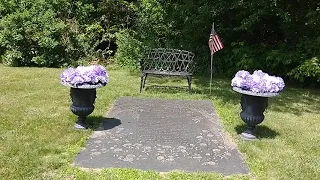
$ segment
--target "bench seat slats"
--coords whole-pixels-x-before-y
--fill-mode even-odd
[[[169,71],[163,70],[165,71],[151,70],[145,70],[141,72],[144,74],[151,74],[160,75],[175,76],[190,76],[193,74],[191,73],[185,72],[173,71]]]

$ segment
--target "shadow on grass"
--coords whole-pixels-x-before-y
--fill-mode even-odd
[[[174,76],[172,77],[168,76],[154,75],[152,76],[150,75],[147,77],[146,84],[151,84],[149,83],[153,84],[154,83],[160,85],[171,83],[179,84],[183,83],[187,83],[188,82],[186,77],[178,77]]]
[[[319,113],[320,109],[320,91],[318,90],[312,89],[290,88],[286,88],[282,93],[281,91],[279,96],[274,98],[269,98],[270,109],[275,111],[282,112],[288,112],[296,115],[300,115],[305,112],[312,113]]]
[[[269,98],[269,105],[268,109],[278,112],[291,113],[296,115],[300,115],[305,112],[314,113],[318,113],[320,110],[320,91],[316,89],[306,89],[287,87],[281,92],[280,92],[279,96]],[[235,104],[240,102],[240,94],[233,91],[231,87],[231,79],[217,77],[213,77],[212,84],[212,91],[210,95],[210,78],[196,77],[198,78],[194,78],[193,82],[197,85],[197,89],[193,90],[193,91],[198,93],[205,94],[207,98],[217,97],[217,98],[222,100],[222,102]]]
[[[144,90],[146,91],[160,93],[169,93],[174,94],[184,92],[188,92],[188,87],[186,86],[171,86],[155,85],[149,85],[147,86],[146,86]]]
[[[200,94],[204,94],[207,98],[211,99],[212,97],[216,97],[223,100],[221,101],[224,101],[222,102],[235,104],[240,102],[240,95],[232,90],[231,85],[231,81],[228,79],[217,77],[213,77],[212,81],[211,90],[211,94],[210,91],[210,80],[209,78],[201,77],[196,77],[193,79],[193,83],[198,87],[192,91]]]
[[[279,133],[273,130],[266,126],[262,125],[258,125],[257,127],[256,125],[255,133],[256,137],[260,139],[261,138],[272,139],[279,135]],[[244,124],[240,125],[237,125],[235,128],[235,129],[238,135],[239,134],[240,134],[245,131],[247,126]]]
[[[101,131],[111,129],[122,124],[121,121],[121,120],[114,118],[108,118],[101,116],[88,116],[86,121],[89,126],[89,129]]]
[[[144,87],[143,91],[148,91],[160,93],[174,93],[174,94],[188,91],[188,87],[187,85],[188,83],[187,78],[183,77],[179,77],[171,76],[173,77],[168,76],[154,75],[149,75],[146,81],[145,88]]]
[[[301,115],[306,112],[313,113],[318,113],[320,110],[320,91],[317,89],[306,89],[290,87],[286,87],[283,91],[280,92],[279,96],[269,98],[269,105],[268,109],[276,112],[291,113],[295,115]],[[232,90],[231,83],[231,79],[217,76],[214,75],[213,77],[210,94],[210,78],[201,76],[195,76],[192,81],[192,93],[201,94],[205,98],[210,99],[215,98],[226,104],[236,104],[240,103],[240,94]],[[148,91],[152,91],[164,93],[176,93],[187,92],[188,90],[186,86],[182,86],[187,80],[183,78],[178,78],[166,77],[160,78],[148,77],[147,81],[147,85],[144,90]],[[148,83],[153,83],[157,86],[148,85]]]

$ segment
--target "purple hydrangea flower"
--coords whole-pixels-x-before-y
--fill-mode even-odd
[[[72,81],[72,80],[76,75],[77,77],[77,71],[73,68],[69,68],[65,70],[61,75],[61,82],[65,82],[64,83]]]
[[[285,84],[282,78],[281,77],[271,76],[264,72],[260,70],[257,70],[252,73],[254,74],[250,74],[249,72],[243,70],[239,70],[236,74],[234,78],[232,79],[231,84],[233,87],[237,87],[246,90],[258,93],[267,93],[265,92],[277,93],[281,91],[285,86]]]
[[[242,89],[246,90],[250,90],[250,89],[252,86],[254,82],[253,83],[253,79],[250,75],[250,74],[247,76],[246,77],[242,82],[241,85]]]
[[[258,76],[262,78],[265,76],[269,75],[268,74],[263,72],[262,70],[255,70],[253,73],[253,75]]]
[[[75,86],[81,85],[86,81],[80,76],[76,76],[72,79],[71,84],[73,84]]]
[[[249,72],[244,70],[241,70],[237,72],[235,76],[241,78],[245,79],[245,78],[249,76],[251,74]]]
[[[84,85],[106,85],[108,82],[108,75],[107,70],[103,67],[99,65],[92,65],[90,66],[79,66],[76,68],[69,68],[64,71],[61,75],[61,81],[63,84],[67,84],[71,86],[75,86],[76,87]]]
[[[232,80],[232,81],[231,85],[237,87],[241,87],[246,90],[247,90],[251,87],[252,81],[252,77],[251,77],[249,72],[248,71],[240,70],[242,71],[238,71],[235,76]]]

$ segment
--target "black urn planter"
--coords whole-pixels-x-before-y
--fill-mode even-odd
[[[87,85],[77,86],[79,87],[72,86],[67,83],[61,83],[64,85],[70,87],[70,95],[72,103],[70,106],[70,109],[73,113],[74,114],[78,116],[78,120],[74,126],[75,129],[87,129],[88,127],[87,123],[86,122],[86,117],[91,114],[94,110],[95,106],[94,107],[96,96],[96,88],[104,87],[105,85],[106,84],[91,85]]]
[[[90,115],[93,111],[94,109],[94,105],[96,97],[96,88],[90,89],[72,88],[71,86],[70,90],[70,94],[72,102],[70,108],[73,113],[78,116],[78,120],[74,127],[77,129],[86,129],[89,127],[88,126],[85,121],[86,120],[86,116]]]
[[[279,94],[277,93],[255,93],[250,91],[246,91],[236,87],[233,87],[233,90],[239,93],[241,93],[241,102],[240,100],[242,112],[241,110],[240,115],[240,116],[243,121],[247,124],[247,129],[239,135],[245,140],[253,140],[257,139],[255,135],[254,136],[254,131],[257,125],[263,122],[264,118],[265,118],[264,113],[264,112],[268,105],[268,98],[273,96],[277,96]]]
[[[109,77],[107,71],[103,66],[95,64],[96,65],[83,66],[79,66],[75,68],[70,67],[63,71],[60,76],[60,83],[65,86],[70,87],[70,94],[72,102],[70,108],[73,113],[78,116],[78,120],[74,127],[77,129],[86,129],[89,127],[86,123],[86,117],[91,114],[94,110],[95,106],[94,105],[96,97],[96,88],[103,87],[107,85]]]

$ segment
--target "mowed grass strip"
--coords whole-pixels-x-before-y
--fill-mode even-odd
[[[88,118],[91,129],[83,131],[77,131],[72,129],[77,117],[69,110],[70,102],[69,88],[60,85],[60,73],[65,69],[37,68],[16,68],[0,66],[0,179],[136,179],[270,179],[320,179],[320,94],[317,90],[300,89],[287,87],[279,96],[270,99],[268,108],[265,114],[265,120],[258,128],[257,134],[260,140],[253,142],[242,141],[237,134],[244,130],[245,126],[239,116],[240,108],[240,95],[232,91],[230,85],[230,79],[214,77],[211,96],[209,92],[209,78],[193,78],[193,94],[189,95],[187,89],[187,80],[178,78],[148,78],[147,87],[142,94],[138,93],[140,82],[139,74],[123,70],[109,70],[110,82],[106,87],[97,90],[96,109]],[[212,101],[227,132],[233,141],[237,144],[252,172],[248,175],[236,175],[228,177],[212,173],[186,173],[182,172],[160,173],[152,171],[144,171],[132,169],[120,169],[86,170],[77,168],[72,165],[75,156],[84,146],[93,129],[99,125],[101,118],[108,111],[115,99],[121,96],[131,96],[176,99],[203,99]],[[151,85],[185,86],[183,88],[156,88]]]

